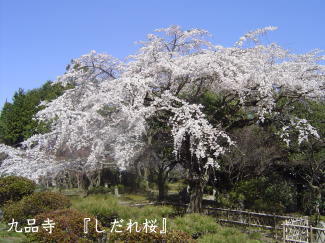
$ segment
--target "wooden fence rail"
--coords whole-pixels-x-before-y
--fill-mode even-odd
[[[225,224],[233,224],[254,227],[269,229],[275,233],[274,237],[277,239],[279,238],[283,240],[283,242],[310,243],[325,243],[325,228],[314,227],[308,224],[308,217],[299,217],[280,215],[271,214],[254,212],[242,210],[228,209],[223,208],[203,207],[203,210],[205,214],[216,217],[217,222]],[[187,204],[174,203],[168,202],[161,202],[159,203],[149,203],[132,205],[135,206],[140,207],[148,205],[168,205],[176,207],[180,213],[186,213]]]
[[[305,217],[300,220],[286,220],[283,224],[283,242],[287,242],[308,243],[325,243],[325,228],[314,227],[311,225],[309,225],[308,218]]]
[[[204,213],[208,215],[215,216],[219,222],[224,223],[236,224],[249,226],[258,227],[269,229],[282,229],[282,221],[292,219],[297,219],[296,217],[271,214],[254,212],[242,210],[227,209],[223,208],[203,207]],[[186,209],[188,204],[184,204],[170,203],[163,203],[163,204],[181,208]]]

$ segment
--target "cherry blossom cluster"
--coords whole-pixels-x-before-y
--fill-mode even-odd
[[[3,161],[0,161],[0,175],[17,175],[25,177],[35,181],[38,181],[41,176],[55,176],[58,171],[62,171],[66,168],[64,164],[55,162],[57,161],[51,156],[47,155],[43,153],[38,153],[34,151],[17,149],[12,147],[0,144],[0,154],[4,157]]]
[[[299,145],[303,142],[308,140],[309,137],[312,137],[316,139],[319,139],[320,137],[316,129],[305,119],[300,119],[296,117],[295,118],[290,120],[290,124],[286,126],[283,126],[282,129],[279,134],[280,134],[280,138],[289,146],[291,141],[291,137],[295,134],[297,133],[298,135],[297,141]]]
[[[170,117],[169,122],[172,127],[172,133],[174,140],[174,155],[179,158],[182,147],[188,136],[189,137],[190,153],[197,160],[201,161],[203,167],[208,165],[215,168],[219,167],[217,160],[220,155],[224,154],[229,146],[234,145],[234,143],[228,135],[219,128],[213,127],[207,120],[204,113],[201,110],[203,105],[190,104],[174,96],[169,92],[164,92],[160,98],[155,99],[152,105],[155,106],[156,110],[166,110],[171,111],[173,115]],[[220,144],[220,140],[224,140],[222,145]]]
[[[174,140],[174,155],[179,156],[183,144],[189,139],[189,153],[198,161],[202,163],[202,167],[218,167],[217,159],[234,143],[219,124],[210,124],[202,112],[202,106],[191,102],[208,90],[217,94],[230,94],[240,100],[239,105],[254,115],[262,123],[269,117],[281,119],[281,114],[276,109],[276,102],[283,97],[291,99],[324,99],[325,68],[320,61],[325,59],[318,50],[305,54],[293,54],[275,44],[262,45],[259,40],[260,36],[277,28],[269,27],[250,32],[242,37],[231,47],[216,46],[208,40],[209,32],[198,29],[184,30],[177,26],[173,26],[163,29],[158,29],[156,34],[150,34],[146,41],[142,41],[138,52],[128,57],[127,61],[123,62],[107,54],[99,54],[94,51],[73,60],[63,75],[57,78],[57,82],[72,86],[63,95],[48,103],[42,102],[45,108],[39,112],[35,118],[50,124],[52,130],[48,133],[35,135],[23,143],[24,150],[16,149],[1,145],[0,150],[9,155],[1,164],[0,174],[14,174],[23,175],[34,179],[50,171],[58,171],[75,161],[82,161],[82,165],[90,171],[107,164],[113,164],[124,170],[143,150],[145,143],[143,137],[147,130],[147,119],[162,110],[170,111],[171,115],[169,122]],[[289,126],[283,127],[281,136],[288,145],[291,128],[299,129],[298,143],[305,141],[310,136],[319,137],[316,130],[305,120],[297,118],[292,120]],[[251,47],[243,47],[243,43],[250,40],[257,44]]]

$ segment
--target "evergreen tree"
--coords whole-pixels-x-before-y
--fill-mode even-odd
[[[52,84],[52,82],[48,81],[40,88],[31,90],[26,92],[22,89],[20,89],[14,94],[13,98],[12,103],[6,102],[1,112],[0,117],[0,142],[4,143],[11,146],[18,146],[21,142],[35,134],[45,132],[47,128],[46,124],[40,122],[34,119],[35,114],[43,108],[43,107],[39,105],[41,101],[50,101],[54,99],[63,94],[64,90],[69,87],[64,87],[60,84]]]

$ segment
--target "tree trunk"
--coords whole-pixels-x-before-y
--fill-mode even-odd
[[[81,187],[80,178],[80,174],[78,173],[76,173],[77,187],[79,190]]]
[[[315,187],[314,192],[315,190],[315,196],[316,200],[314,208],[315,214],[315,225],[317,225],[319,223],[320,219],[320,206],[322,197],[321,192],[321,191],[320,187]]]
[[[81,182],[81,188],[82,188],[84,192],[84,196],[88,196],[88,191],[90,183],[89,179],[85,172],[81,172],[80,176]]]
[[[96,183],[96,174],[95,176],[93,172],[91,172],[87,174],[87,173],[86,171],[86,175],[88,179],[90,184],[89,185],[88,189],[91,189],[95,187]]]
[[[163,201],[165,198],[165,186],[166,178],[163,174],[163,171],[159,171],[158,178],[158,191],[159,189],[158,199],[159,201]]]
[[[150,191],[148,177],[148,168],[144,167],[143,172],[144,172],[143,175],[144,180],[145,184],[145,191]]]
[[[189,182],[189,186],[190,200],[189,205],[187,209],[187,213],[201,213],[202,211],[202,207],[203,193],[204,187],[206,183],[203,179],[199,178],[195,179],[191,179]]]
[[[101,179],[100,181],[101,177],[101,173],[102,172],[99,171],[95,172],[94,179],[94,183],[95,187],[99,187],[100,185]]]
[[[304,189],[303,188],[303,184],[299,183],[297,183],[296,186],[297,193],[296,196],[296,208],[297,210],[295,211],[301,210],[302,212],[303,208],[303,195],[302,197]]]

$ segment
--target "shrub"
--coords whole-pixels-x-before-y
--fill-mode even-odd
[[[5,202],[10,201],[18,201],[23,197],[32,194],[35,189],[36,185],[34,182],[28,179],[23,177],[12,176],[8,176],[6,177],[0,178],[0,206],[4,205]]]
[[[149,184],[148,181],[142,178],[138,178],[136,182],[137,188],[137,190],[135,191],[141,192],[143,193],[148,191]]]
[[[213,233],[215,233],[219,231],[220,227],[216,222],[216,220],[212,217],[204,215],[198,214],[188,214],[181,217],[177,217],[170,222],[169,225],[170,229],[179,230],[185,232],[189,234],[194,238],[198,238],[200,236],[204,234]]]
[[[44,213],[36,216],[36,223],[39,227],[39,232],[35,233],[28,233],[27,236],[28,240],[32,242],[51,242],[55,243],[68,242],[92,242],[106,238],[105,233],[96,233],[95,218],[83,213],[77,211],[73,209],[62,209],[51,212]],[[44,229],[41,225],[46,219],[51,219],[55,224],[51,234]],[[86,235],[84,232],[84,218],[90,218],[91,220],[88,224],[88,232]],[[103,228],[99,221],[97,229],[100,231],[104,229]]]
[[[72,200],[73,206],[73,207],[82,212],[95,216],[101,221],[104,226],[109,227],[113,219],[118,217],[118,209],[116,209],[120,207],[117,200],[114,196],[108,195],[91,195],[85,198],[76,198]]]
[[[88,194],[90,195],[91,194],[107,194],[112,192],[113,190],[112,188],[108,187],[98,186],[100,187],[94,187],[88,190]]]
[[[249,208],[254,210],[263,211],[267,211],[281,213],[294,209],[296,195],[296,191],[293,185],[286,181],[282,180],[279,178],[270,176],[269,178],[263,177],[253,179],[239,183],[235,191],[244,195],[245,199],[244,202],[245,208]]]
[[[231,191],[227,193],[217,193],[216,196],[216,203],[218,207],[229,208],[237,208],[242,209],[244,208],[244,204],[245,196],[241,193],[239,193],[235,191]]]
[[[315,214],[315,205],[318,204],[319,204],[319,208],[320,212],[321,215],[325,215],[325,190],[323,190],[320,201],[319,200],[316,196],[314,191],[313,191],[308,188],[301,193],[302,203],[302,205],[301,206],[304,213],[304,214],[311,215]]]
[[[271,176],[269,177],[261,177],[240,182],[235,185],[234,189],[227,193],[220,194],[216,196],[217,206],[221,207],[234,208],[244,208],[259,211],[274,212],[279,213],[290,212],[295,211],[296,207],[296,199],[297,193],[294,185],[291,183],[275,176]]]
[[[17,202],[11,203],[7,203],[4,208],[4,219],[9,222],[13,219],[21,224],[25,224],[27,219],[31,219],[36,215],[42,213],[59,209],[67,208],[71,205],[69,199],[63,195],[58,193],[50,192],[37,192],[33,194],[25,197],[21,200]]]
[[[156,227],[156,233],[154,232],[149,232],[147,233],[140,228],[141,232],[136,232],[134,231],[130,233],[130,232],[126,230],[120,233],[113,233],[109,234],[109,241],[112,242],[118,241],[129,242],[154,242],[158,243],[163,242],[195,242],[191,237],[190,235],[184,232],[178,231],[168,231],[168,229],[166,234],[160,234],[160,229]]]
[[[204,193],[207,194],[211,194],[209,195],[213,194],[213,191],[214,187],[209,185],[204,188]]]
[[[120,184],[117,185],[117,186],[119,194],[121,194],[125,193],[125,189],[126,190],[124,185]],[[115,190],[115,187],[114,188]]]

